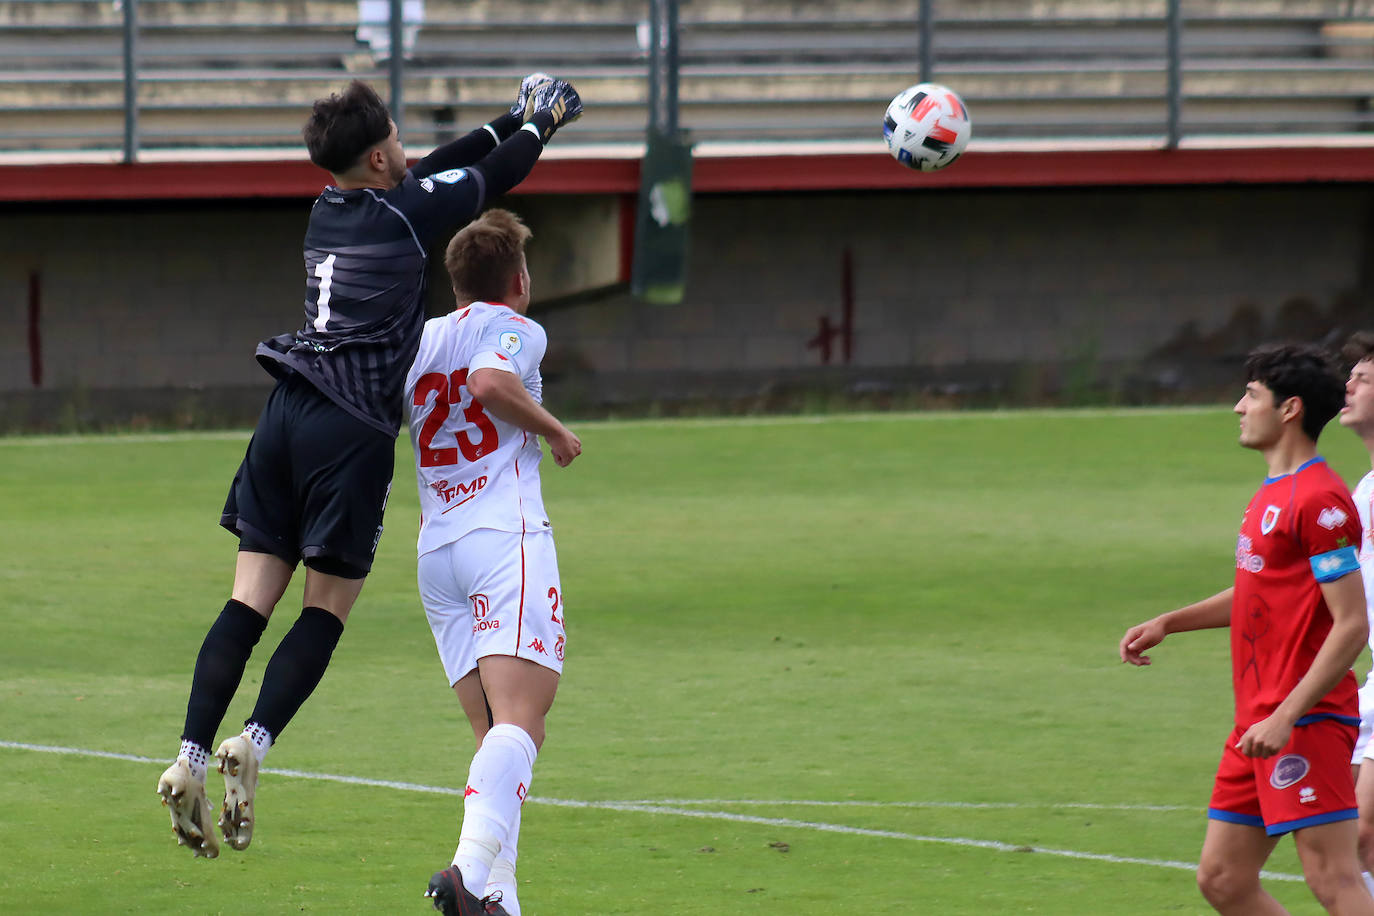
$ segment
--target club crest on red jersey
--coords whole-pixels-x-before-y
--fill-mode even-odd
[[[1264,511],[1261,521],[1260,527],[1262,535],[1267,535],[1275,528],[1281,512],[1280,506],[1268,505]]]

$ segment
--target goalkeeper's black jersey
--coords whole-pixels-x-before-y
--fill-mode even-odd
[[[505,192],[528,173],[543,146],[527,132],[520,132],[493,151],[479,167],[451,168],[462,141],[436,151],[411,169],[400,184],[390,190],[325,188],[313,206],[303,245],[306,274],[305,319],[301,329],[265,340],[257,347],[257,360],[276,377],[296,371],[351,414],[395,437],[402,419],[401,390],[418,345],[425,318],[424,301],[429,245],[445,232],[451,233],[479,214],[488,196]],[[497,168],[482,168],[498,156],[503,160]]]

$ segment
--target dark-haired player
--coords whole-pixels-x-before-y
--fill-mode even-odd
[[[393,470],[394,445],[402,415],[401,389],[423,330],[427,246],[479,214],[488,200],[513,188],[528,174],[556,129],[581,114],[581,99],[568,83],[535,73],[523,81],[512,109],[487,125],[435,150],[410,168],[387,107],[370,87],[356,80],[342,92],[316,101],[302,133],[311,158],[334,178],[313,205],[304,240],[306,288],[302,326],[258,345],[257,360],[277,379],[228,494],[220,523],[240,539],[231,597],[210,629],[196,659],[180,751],[157,785],[179,840],[198,856],[217,856],[219,844],[204,786],[211,744],[242,677],[247,660],[300,561],[306,565],[303,610],[268,662],[255,708],[242,733],[225,740],[216,752],[226,789],[218,826],[231,846],[243,850],[251,840],[258,769],[268,749],[320,681],[374,558]]]
[[[1341,378],[1326,351],[1306,346],[1261,347],[1248,356],[1246,391],[1234,408],[1240,419],[1240,444],[1263,454],[1269,473],[1244,514],[1236,547],[1234,587],[1130,628],[1118,645],[1122,660],[1138,666],[1151,663],[1145,652],[1175,632],[1229,626],[1236,725],[1224,746],[1209,807],[1209,819],[1196,878],[1203,895],[1219,913],[1258,916],[1287,912],[1260,884],[1261,870],[1282,835],[1293,833],[1308,885],[1324,908],[1332,914],[1374,914],[1374,904],[1362,880],[1356,852],[1356,797],[1350,762],[1359,723],[1356,683],[1351,667],[1369,636],[1358,558],[1360,527],[1347,487],[1316,452],[1317,436],[1345,402]]]

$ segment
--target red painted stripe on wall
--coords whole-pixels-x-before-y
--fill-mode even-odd
[[[29,273],[28,321],[27,336],[31,382],[34,387],[41,387],[43,378],[43,368],[41,338],[41,274],[36,270]]]

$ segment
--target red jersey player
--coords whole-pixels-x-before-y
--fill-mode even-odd
[[[1237,543],[1234,587],[1130,628],[1120,642],[1121,660],[1138,666],[1151,663],[1145,652],[1174,632],[1230,626],[1236,719],[1219,764],[1197,876],[1201,891],[1218,913],[1254,916],[1287,912],[1260,884],[1260,871],[1282,835],[1293,832],[1309,887],[1329,913],[1374,916],[1374,904],[1362,880],[1356,852],[1356,800],[1349,762],[1359,724],[1356,682],[1351,669],[1369,634],[1357,551],[1362,531],[1347,487],[1315,451],[1319,432],[1344,404],[1343,382],[1328,354],[1313,346],[1273,346],[1256,349],[1247,359],[1248,384],[1234,411],[1240,416],[1240,445],[1262,452],[1269,474],[1245,511]]]

